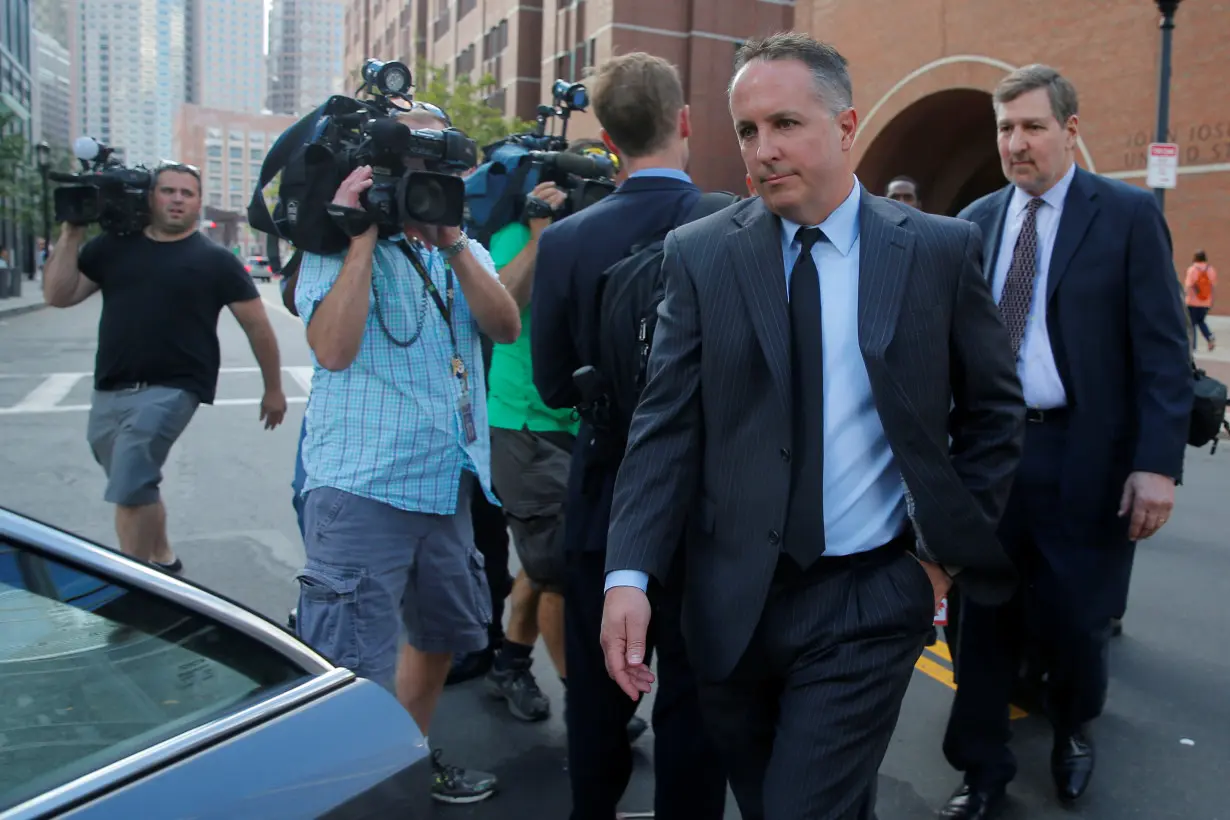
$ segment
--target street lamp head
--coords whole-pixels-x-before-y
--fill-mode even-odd
[[[49,145],[46,141],[42,141],[36,145],[37,163],[40,168],[46,168],[50,166],[50,156],[51,150]]]
[[[1161,13],[1164,15],[1174,15],[1181,0],[1155,0],[1156,5]]]

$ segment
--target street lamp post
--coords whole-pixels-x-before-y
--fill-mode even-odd
[[[51,216],[49,190],[50,152],[50,145],[45,141],[41,141],[36,147],[37,163],[42,179],[42,215],[44,244],[43,253],[44,267],[48,256],[50,244],[51,222]]]
[[[1161,31],[1161,50],[1159,68],[1157,117],[1155,142],[1160,143],[1168,142],[1172,40],[1175,14],[1181,0],[1154,0],[1162,16],[1159,26]],[[1165,189],[1155,188],[1154,190],[1159,209],[1164,210]]]

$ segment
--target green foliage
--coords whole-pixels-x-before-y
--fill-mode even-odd
[[[42,231],[43,186],[34,146],[27,140],[21,122],[13,112],[0,108],[0,198],[13,204],[18,223],[39,235]],[[70,151],[64,147],[53,147],[50,157],[52,171],[70,172],[76,169],[76,163]],[[53,182],[47,190],[50,196],[55,186]]]
[[[415,99],[439,106],[449,115],[454,126],[476,141],[480,148],[514,133],[530,130],[534,124],[515,118],[505,118],[500,111],[487,103],[487,98],[496,90],[494,77],[486,74],[475,83],[467,74],[449,84],[447,69],[420,64],[415,71]]]

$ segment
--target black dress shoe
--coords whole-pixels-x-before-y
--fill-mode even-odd
[[[944,820],[990,820],[998,814],[1005,797],[1005,788],[989,791],[977,790],[968,784],[963,783],[956,791],[945,806],[940,811],[938,816]]]
[[[1095,759],[1095,751],[1091,740],[1080,730],[1070,734],[1057,734],[1055,740],[1051,758],[1051,770],[1060,801],[1069,802],[1077,800],[1087,789],[1094,769]]]

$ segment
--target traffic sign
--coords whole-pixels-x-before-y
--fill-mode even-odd
[[[1152,188],[1172,189],[1176,187],[1177,181],[1179,146],[1174,143],[1150,143],[1149,148],[1147,166],[1147,187]]]

